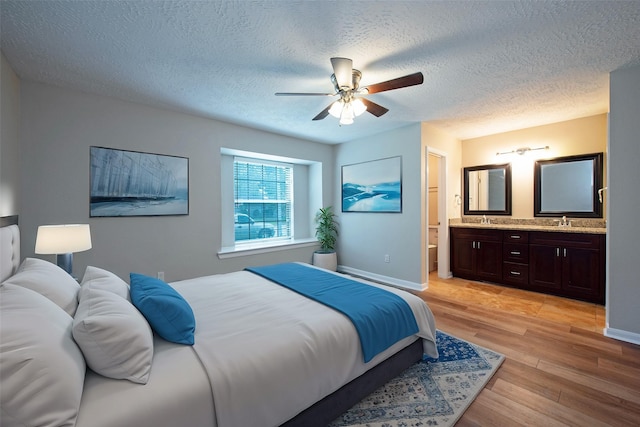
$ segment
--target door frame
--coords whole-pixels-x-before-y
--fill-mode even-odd
[[[425,212],[426,216],[425,220],[426,228],[426,241],[427,247],[425,251],[425,261],[427,268],[426,282],[428,287],[428,264],[429,258],[428,243],[429,221],[429,204],[428,189],[429,185],[428,178],[429,174],[428,167],[428,163],[429,155],[433,155],[439,158],[438,169],[438,247],[437,251],[438,257],[438,265],[437,272],[439,278],[449,278],[450,274],[449,245],[450,243],[447,220],[449,211],[449,207],[447,203],[447,182],[448,170],[447,153],[443,151],[427,146],[425,162],[427,166],[426,171],[426,207]]]

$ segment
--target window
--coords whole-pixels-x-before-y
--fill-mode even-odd
[[[220,201],[217,205],[220,210],[220,247],[218,251],[218,258],[223,259],[298,248],[316,245],[314,214],[322,205],[323,169],[322,161],[221,147],[220,152]],[[268,237],[271,233],[270,227],[260,235],[260,222],[273,226],[273,237]],[[239,228],[236,239],[235,227]]]
[[[293,198],[292,165],[281,163],[277,163],[255,159],[240,158],[235,157],[233,167],[235,240],[239,242],[271,238],[285,238],[290,239],[292,235],[292,214]]]

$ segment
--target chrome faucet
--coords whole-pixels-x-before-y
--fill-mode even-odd
[[[486,215],[483,215],[483,217],[481,221],[481,224],[490,224],[490,219],[487,218]]]
[[[571,225],[571,221],[567,221],[567,217],[565,216],[563,216],[561,220],[554,220],[559,222],[558,226],[559,225],[561,227],[570,227]]]

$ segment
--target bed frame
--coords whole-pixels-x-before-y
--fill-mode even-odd
[[[18,226],[18,215],[8,216],[0,217],[0,229],[2,230],[0,234],[0,282],[4,280],[15,273],[21,260],[20,253],[20,236]]]
[[[419,339],[378,365],[313,405],[284,424],[285,427],[324,427],[380,387],[399,375],[405,370],[421,359],[423,355],[423,340]]]
[[[18,215],[15,215],[11,216],[6,216],[0,217],[0,227],[3,227],[11,225],[18,225]]]
[[[339,389],[316,403],[282,425],[288,427],[324,427],[381,386],[400,374],[406,369],[422,358],[423,354],[423,347],[421,338],[417,340],[397,353]],[[11,251],[16,253],[11,254],[12,269],[14,273],[20,261],[19,246],[19,235],[6,233],[6,227],[18,224],[18,215],[6,217],[0,217],[0,225],[3,229],[3,235],[11,235]],[[3,255],[3,263],[7,256]]]

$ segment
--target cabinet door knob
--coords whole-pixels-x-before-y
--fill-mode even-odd
[[[559,257],[560,255],[560,248],[556,248],[556,256]]]
[[[511,235],[510,238],[513,239],[519,239],[522,237],[518,235]]]
[[[521,253],[522,252],[516,251],[511,251],[511,255],[520,255]]]
[[[510,271],[510,274],[516,276],[518,276],[522,274],[519,272],[514,271]]]

